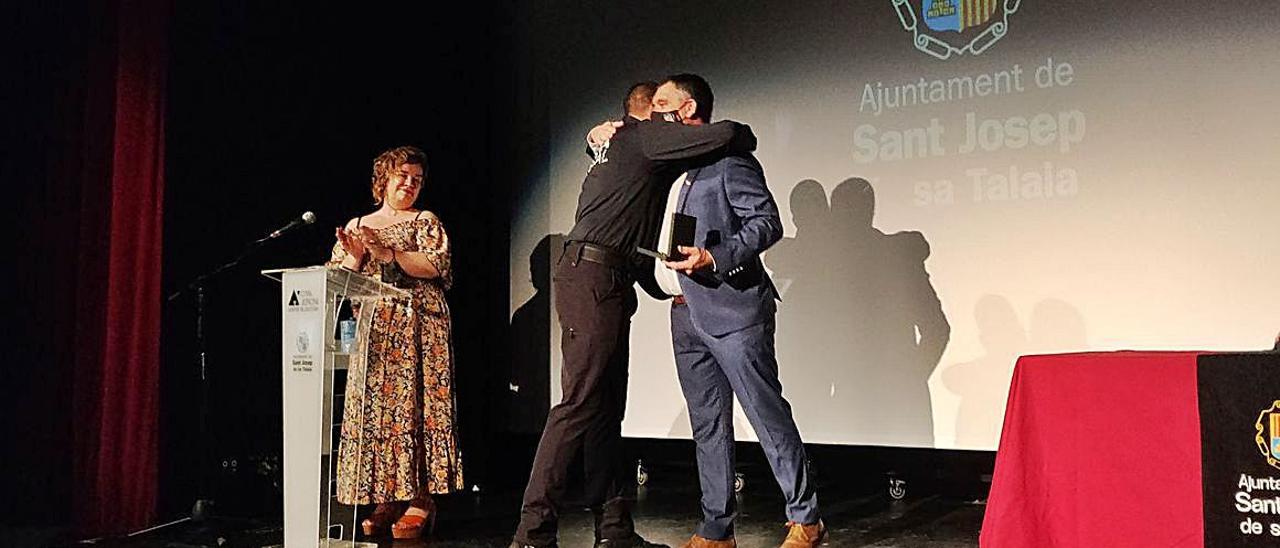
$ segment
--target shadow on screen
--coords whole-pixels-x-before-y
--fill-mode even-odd
[[[860,178],[849,178],[833,188],[829,202],[824,187],[814,180],[801,181],[793,190],[790,200],[796,234],[779,242],[764,258],[782,292],[778,321],[778,354],[785,393],[808,442],[846,442],[853,440],[872,445],[934,446],[932,410],[928,381],[949,341],[950,327],[924,264],[931,251],[923,234],[912,231],[887,234],[874,227],[875,195],[870,182]]]
[[[1017,358],[1028,353],[1053,353],[1079,351],[1088,348],[1083,316],[1072,305],[1057,299],[1042,300],[1033,306],[1030,319],[1026,328],[1009,300],[1000,295],[984,295],[976,303],[973,316],[984,354],[973,360],[949,365],[941,373],[942,384],[961,400],[956,415],[955,442],[958,447],[983,449],[994,448],[1000,432],[1012,374]]]
[[[553,234],[542,237],[529,257],[529,274],[535,293],[513,313],[510,325],[511,370],[508,377],[512,386],[509,428],[514,433],[538,434],[542,431],[550,407],[551,305],[551,278],[552,250],[562,249],[564,234]]]
[[[1025,352],[1028,344],[1026,332],[1014,308],[1004,296],[984,295],[978,300],[974,310],[974,320],[983,354],[974,360],[950,365],[942,371],[941,379],[945,387],[961,399],[956,415],[955,444],[961,447],[981,447],[993,443],[1000,429],[1010,379],[1016,358]]]

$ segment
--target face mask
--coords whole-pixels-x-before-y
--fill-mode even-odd
[[[681,123],[683,119],[677,110],[662,112],[655,111],[651,111],[651,121],[658,122],[664,122]]]

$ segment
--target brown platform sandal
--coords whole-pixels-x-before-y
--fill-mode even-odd
[[[421,537],[425,528],[428,534],[433,533],[437,514],[437,508],[432,498],[426,498],[425,501],[414,501],[399,520],[392,525],[392,534],[394,539],[415,539]]]
[[[402,503],[396,502],[378,504],[372,514],[361,522],[362,530],[365,536],[369,537],[385,535],[394,522],[402,515],[404,507]]]

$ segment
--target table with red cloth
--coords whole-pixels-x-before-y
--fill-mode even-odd
[[[1197,404],[1197,352],[1108,352],[1021,357],[1014,371],[980,542],[983,548],[1050,547],[1203,547],[1200,420]]]

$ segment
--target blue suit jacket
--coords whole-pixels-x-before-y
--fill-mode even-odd
[[[707,249],[715,260],[715,270],[702,270],[691,276],[680,274],[680,285],[688,304],[692,321],[700,330],[717,337],[770,320],[776,311],[777,292],[760,259],[760,254],[782,238],[783,230],[777,206],[766,184],[762,167],[750,154],[725,157],[711,165],[691,170],[677,202],[677,211],[696,217],[695,246]]]

